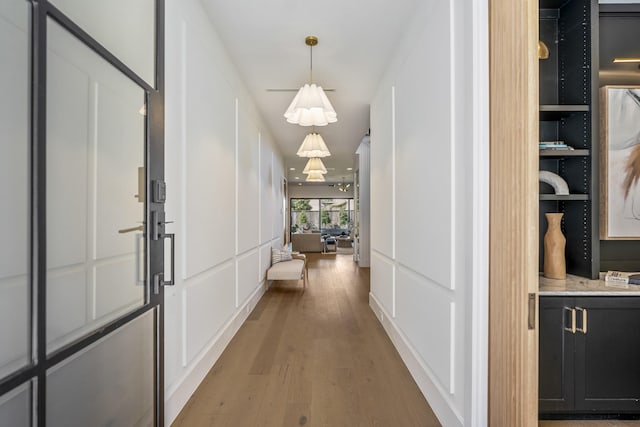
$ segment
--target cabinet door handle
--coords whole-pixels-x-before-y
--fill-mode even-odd
[[[582,334],[587,334],[587,309],[579,307],[576,307],[576,310],[580,310],[582,313],[582,326],[581,328],[577,328],[577,331],[584,333]]]
[[[571,313],[571,326],[570,328],[565,326],[564,329],[566,331],[575,334],[576,330],[576,309],[574,308],[565,306],[563,310],[568,311]]]

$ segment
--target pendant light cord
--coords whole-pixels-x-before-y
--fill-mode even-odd
[[[313,47],[314,46],[310,45],[310,83],[313,83],[313,55],[312,53]]]

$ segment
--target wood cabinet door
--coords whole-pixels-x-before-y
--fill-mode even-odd
[[[640,297],[583,297],[575,299],[575,305],[578,311],[578,327],[582,329],[586,325],[586,333],[580,332],[575,333],[575,409],[580,412],[640,413]]]
[[[572,310],[574,306],[574,298],[554,297],[540,297],[539,357],[539,414],[565,412],[573,410],[574,398],[574,335],[572,331]]]

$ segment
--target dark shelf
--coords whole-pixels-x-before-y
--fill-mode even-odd
[[[547,121],[554,121],[578,113],[590,112],[590,109],[588,105],[572,105],[550,104],[546,104],[544,105],[540,105],[539,109],[540,113],[540,120]]]
[[[553,201],[585,201],[589,200],[589,194],[571,194],[567,195],[545,194],[539,194],[539,200],[544,201],[544,200]]]
[[[564,215],[564,223],[572,225],[566,229],[566,265],[568,273],[584,277],[597,278],[599,271],[600,248],[598,224],[599,197],[598,142],[598,65],[597,42],[592,43],[592,37],[598,36],[598,0],[539,0],[539,39],[547,45],[550,54],[547,59],[539,61],[539,141],[565,141],[575,150],[539,150],[540,169],[552,171],[564,178],[573,194],[556,196],[549,187],[541,184],[539,199],[540,208],[539,269],[543,268],[544,250],[543,239],[546,228],[544,213],[552,211],[561,211]]]
[[[590,150],[586,149],[563,150],[545,149],[540,149],[539,152],[540,157],[585,157],[590,155]]]

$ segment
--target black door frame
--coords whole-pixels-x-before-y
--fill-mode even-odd
[[[30,42],[30,178],[29,184],[31,221],[30,225],[29,270],[30,308],[30,347],[31,363],[25,367],[0,379],[0,396],[36,378],[37,384],[32,390],[31,426],[46,427],[46,373],[50,368],[148,312],[154,309],[155,332],[154,388],[155,426],[164,426],[164,307],[163,286],[153,286],[152,279],[164,271],[164,199],[160,200],[145,196],[145,236],[147,259],[147,267],[145,273],[145,304],[131,312],[116,319],[48,355],[46,331],[46,271],[46,142],[47,18],[51,18],[146,92],[147,109],[145,133],[145,154],[146,194],[152,195],[152,183],[164,182],[164,0],[155,0],[155,87],[151,86],[91,36],[47,0],[24,0],[31,5],[29,32]],[[150,238],[152,228],[158,230],[159,239]],[[158,223],[150,228],[152,218]]]

